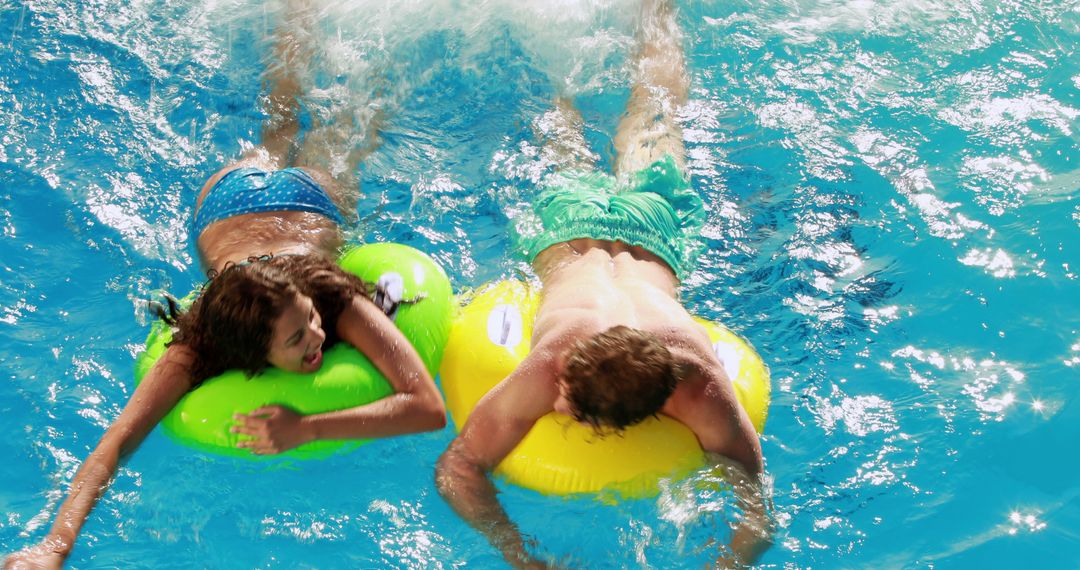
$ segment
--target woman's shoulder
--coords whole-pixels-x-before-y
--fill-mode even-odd
[[[196,380],[196,370],[202,363],[199,352],[189,344],[177,342],[170,343],[157,359],[146,378],[155,378],[150,384],[160,389],[165,386],[177,386],[186,391],[198,384]]]

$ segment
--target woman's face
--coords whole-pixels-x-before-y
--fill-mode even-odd
[[[267,359],[270,364],[285,371],[309,373],[317,371],[321,366],[323,361],[322,346],[326,336],[321,327],[321,318],[309,297],[298,294],[292,303],[288,304],[279,317],[274,321],[269,353]]]

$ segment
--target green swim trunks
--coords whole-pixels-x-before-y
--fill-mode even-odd
[[[699,236],[705,216],[702,200],[679,171],[672,156],[668,155],[650,166],[632,174],[626,182],[620,182],[611,176],[597,172],[576,173],[560,175],[542,191],[532,210],[516,219],[513,228],[518,249],[530,261],[546,248],[558,243],[581,238],[617,241],[643,248],[664,260],[681,280],[689,273],[701,248]]]

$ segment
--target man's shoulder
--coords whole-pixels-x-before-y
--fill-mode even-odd
[[[653,334],[671,349],[678,349],[679,351],[702,356],[706,354],[711,354],[711,343],[706,329],[696,321],[685,310],[672,318],[665,319],[651,326],[647,330]]]
[[[603,320],[597,312],[588,308],[573,306],[563,306],[550,308],[537,314],[534,329],[534,342],[533,351],[541,350],[559,352],[574,344],[577,340],[589,337],[606,329]]]
[[[679,384],[689,390],[702,388],[719,376],[726,377],[722,364],[716,356],[708,333],[704,327],[688,317],[686,321],[667,324],[653,331],[665,347],[669,350],[683,372],[683,381]]]
[[[490,390],[487,396],[478,402],[475,411],[482,411],[506,421],[526,420],[530,422],[550,411],[558,394],[557,384],[559,353],[546,346],[535,346],[505,379]]]

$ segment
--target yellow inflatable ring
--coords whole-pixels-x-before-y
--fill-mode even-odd
[[[682,424],[666,416],[649,419],[624,431],[623,435],[599,438],[589,429],[560,414],[550,413],[539,420],[521,443],[501,462],[496,471],[510,482],[548,495],[613,491],[624,497],[655,496],[660,477],[685,475],[704,465],[704,455],[694,434]],[[473,296],[457,315],[445,350],[440,375],[448,409],[459,431],[482,396],[512,372],[528,353],[539,294],[520,281],[505,281],[486,287]],[[749,415],[757,432],[762,433],[768,408],[770,389],[767,367],[746,341],[722,326],[696,318],[706,328],[716,352],[732,380],[738,400]]]

